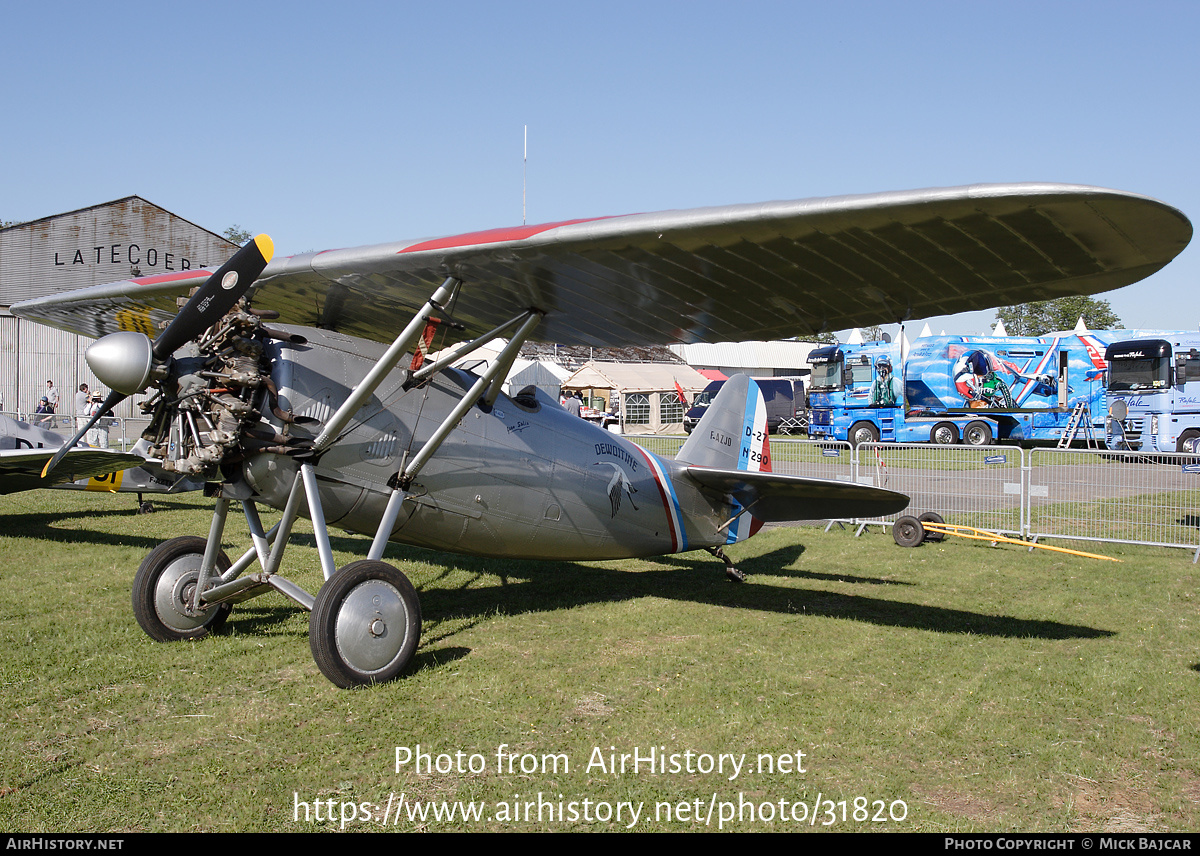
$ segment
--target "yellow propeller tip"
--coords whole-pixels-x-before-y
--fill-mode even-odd
[[[253,239],[256,246],[257,246],[265,261],[270,262],[274,253],[274,245],[272,240],[268,234],[260,234]]]

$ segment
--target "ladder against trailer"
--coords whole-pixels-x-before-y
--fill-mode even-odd
[[[1069,448],[1078,436],[1082,427],[1085,439],[1088,448],[1097,448],[1097,443],[1093,431],[1089,404],[1085,401],[1080,401],[1073,407],[1069,420],[1057,445],[1059,449]]]

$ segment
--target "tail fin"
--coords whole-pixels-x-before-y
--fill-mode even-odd
[[[682,463],[715,468],[771,472],[770,454],[765,403],[758,385],[746,375],[737,374],[727,380],[677,455],[676,460]]]
[[[845,517],[877,517],[897,512],[909,505],[907,496],[882,489],[841,482],[772,474],[764,399],[756,383],[746,376],[736,375],[728,380],[677,455],[676,461],[687,464],[686,476],[696,485],[731,502],[731,520],[724,526],[727,545],[748,538],[766,522]]]
[[[765,403],[759,386],[747,376],[738,373],[727,380],[677,455],[676,460],[682,463],[715,469],[760,472],[771,472],[771,466]],[[761,528],[761,521],[741,512],[743,506],[735,500],[733,521],[727,530],[727,543],[731,544],[749,537]]]

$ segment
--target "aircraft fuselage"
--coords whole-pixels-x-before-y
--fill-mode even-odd
[[[470,409],[419,473],[410,487],[389,540],[453,552],[524,558],[574,560],[649,556],[724,544],[727,536],[717,530],[730,516],[731,504],[678,476],[682,467],[569,413],[542,392],[511,397],[501,394],[493,406],[477,405]],[[316,460],[315,468],[325,519],[330,525],[365,534],[374,534],[392,491],[387,482],[427,440],[477,378],[467,371],[447,368],[420,386],[404,389],[405,371],[393,370],[344,435]],[[272,374],[283,408],[323,423],[378,357],[379,346],[326,331],[303,329],[307,344],[272,342]],[[254,499],[282,509],[297,470],[296,462],[283,454],[261,453],[246,459],[242,472]],[[295,424],[287,429],[295,435],[308,432]]]

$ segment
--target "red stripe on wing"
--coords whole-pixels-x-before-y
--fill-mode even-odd
[[[139,284],[152,284],[177,280],[181,280],[201,278],[211,276],[212,270],[199,268],[168,274],[163,274],[132,278],[130,281]]]
[[[572,220],[536,225],[500,228],[429,240],[412,245],[402,250],[398,254],[460,247],[481,244],[486,244],[522,240],[558,227],[606,219],[610,217],[598,217]]]

